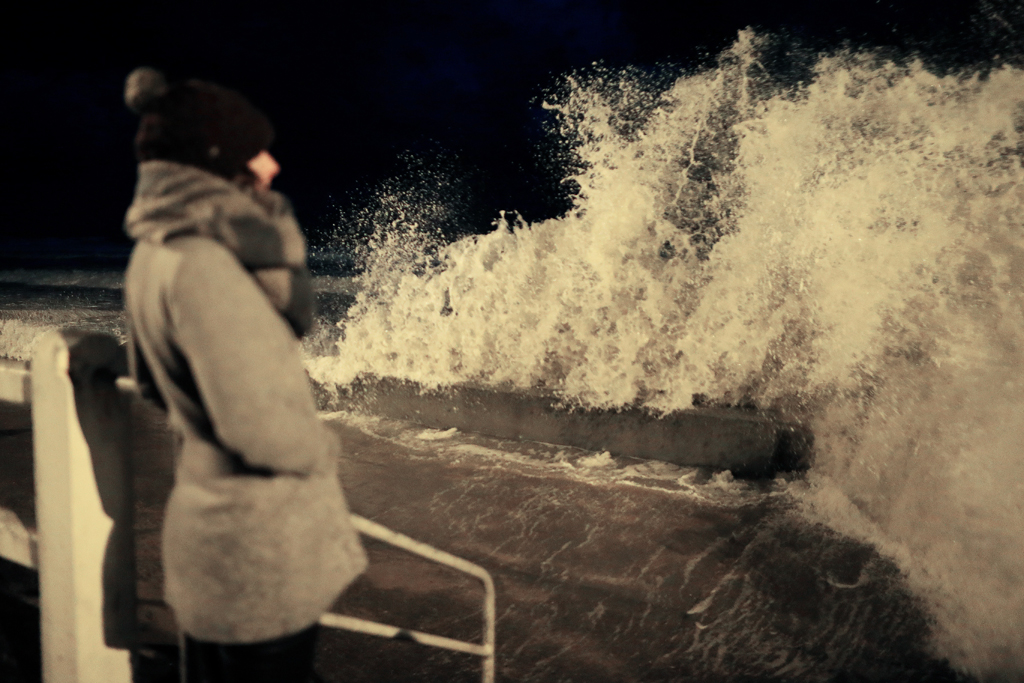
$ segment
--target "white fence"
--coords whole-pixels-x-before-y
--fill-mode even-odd
[[[110,335],[66,331],[48,333],[37,345],[30,365],[0,360],[0,400],[32,405],[37,530],[34,535],[25,529],[11,512],[0,508],[0,556],[39,571],[43,677],[44,683],[131,683],[129,648],[135,644],[136,622],[135,566],[129,405],[135,389],[127,378],[123,348]],[[491,575],[479,566],[402,535],[355,514],[352,521],[360,532],[476,577],[484,585],[482,643],[471,643],[342,615],[326,614],[320,621],[324,625],[479,655],[482,659],[482,680],[487,683],[494,681],[495,631],[495,591]]]

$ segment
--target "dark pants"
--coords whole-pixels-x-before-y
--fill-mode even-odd
[[[312,667],[318,631],[318,624],[307,629],[278,639],[247,644],[220,644],[194,640],[187,635],[183,634],[182,663],[182,683],[305,683],[312,678]]]

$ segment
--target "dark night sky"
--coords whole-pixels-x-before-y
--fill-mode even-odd
[[[817,49],[838,46],[844,39],[859,45],[885,45],[943,53],[955,42],[957,59],[970,61],[992,50],[992,29],[991,10],[979,12],[977,2],[776,0],[667,3],[653,0],[462,0],[442,2],[376,0],[356,5],[270,2],[223,3],[186,1],[173,3],[138,3],[130,9],[103,9],[103,4],[24,2],[7,9],[0,25],[0,167],[0,239],[93,236],[117,240],[135,177],[131,141],[137,121],[120,99],[123,79],[134,66],[148,64],[164,70],[172,80],[197,76],[239,89],[270,115],[279,134],[272,150],[284,168],[275,186],[290,195],[308,232],[322,236],[336,220],[337,209],[360,191],[401,170],[403,151],[431,160],[446,158],[471,180],[479,210],[493,217],[499,209],[519,210],[531,221],[564,211],[557,170],[538,162],[537,146],[543,141],[541,99],[568,72],[600,61],[609,66],[673,64],[695,68],[733,41],[738,30],[748,26],[786,34]]]

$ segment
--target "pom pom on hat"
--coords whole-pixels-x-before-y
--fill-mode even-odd
[[[158,99],[168,92],[169,86],[163,74],[159,71],[150,67],[138,67],[129,74],[125,81],[124,97],[126,105],[135,112],[140,114],[148,108]]]

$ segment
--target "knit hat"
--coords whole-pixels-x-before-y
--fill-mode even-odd
[[[155,159],[171,160],[205,169],[229,179],[248,171],[247,162],[270,145],[274,137],[274,131],[269,119],[238,92],[209,82],[194,79],[169,85],[161,72],[148,67],[140,67],[128,75],[125,85],[125,101],[129,108],[141,115],[140,126],[135,138],[136,157],[140,161]]]

